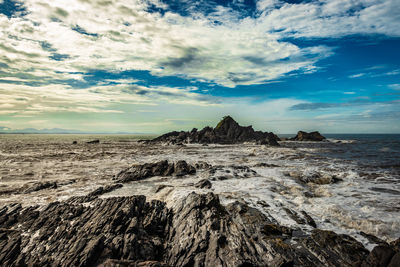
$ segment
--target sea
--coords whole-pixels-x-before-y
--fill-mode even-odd
[[[169,145],[147,145],[137,141],[150,137],[131,135],[75,135],[5,134],[0,136],[0,205],[19,202],[26,206],[31,205],[44,205],[53,201],[61,201],[76,195],[85,195],[98,187],[113,183],[112,179],[117,173],[131,165],[162,160],[175,161],[184,160],[193,165],[200,162],[207,162],[213,169],[199,169],[195,175],[177,179],[166,177],[155,177],[126,184],[121,188],[103,195],[104,198],[117,196],[138,195],[145,195],[148,200],[158,199],[166,202],[172,209],[179,199],[194,191],[200,193],[212,192],[219,195],[222,203],[227,204],[234,201],[243,201],[265,213],[272,221],[295,228],[305,232],[312,231],[312,227],[295,220],[287,213],[287,209],[301,216],[303,210],[314,219],[318,228],[351,235],[370,249],[377,243],[367,236],[372,235],[386,241],[392,241],[400,237],[400,134],[325,134],[328,140],[321,142],[282,141],[279,148],[252,144],[234,145],[211,145],[189,144],[181,146]],[[46,181],[57,181],[58,187],[26,193],[22,190],[36,183]],[[212,183],[212,189],[200,189],[193,186],[201,179],[209,179]],[[99,138],[100,144],[89,144],[85,143]],[[283,137],[291,137],[295,135],[279,135]]]

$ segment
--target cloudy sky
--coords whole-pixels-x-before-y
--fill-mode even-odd
[[[294,0],[290,1],[270,0],[170,0],[0,0],[0,126],[11,129],[34,128],[59,128],[89,131],[159,133],[174,129],[184,130],[215,124],[222,116],[230,114],[242,124],[252,124],[255,128],[280,133],[293,133],[299,130],[318,130],[325,133],[400,133],[400,0]]]

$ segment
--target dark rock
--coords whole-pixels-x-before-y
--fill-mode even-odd
[[[212,183],[208,180],[207,179],[203,179],[201,180],[197,183],[194,186],[198,188],[203,188],[210,189],[212,187]]]
[[[165,188],[170,187],[174,187],[170,185],[160,185],[158,186],[157,187],[154,192],[157,193],[164,189]]]
[[[334,175],[322,174],[321,174],[317,172],[306,174],[302,174],[301,172],[293,171],[286,174],[289,176],[296,179],[299,182],[305,184],[310,183],[322,185],[328,184],[332,184],[337,183],[342,181],[343,180],[339,178]]]
[[[208,144],[212,143],[225,144],[231,144],[247,142],[255,142],[259,144],[264,144],[274,146],[279,146],[278,142],[279,138],[275,134],[266,132],[256,131],[250,126],[244,127],[239,125],[234,119],[229,116],[225,116],[218,124],[215,128],[209,127],[208,126],[199,131],[196,128],[189,132],[178,132],[176,131],[167,133],[150,141],[153,142],[164,142],[172,144],[183,143],[197,143]]]
[[[100,266],[103,267],[167,267],[166,265],[160,262],[156,261],[143,261],[141,262],[129,260],[124,260],[108,259]]]
[[[392,258],[388,266],[389,267],[396,267],[400,266],[400,252],[397,252]]]
[[[255,167],[280,167],[279,165],[266,163],[258,163],[253,166]]]
[[[97,139],[95,140],[88,141],[85,143],[90,144],[96,144],[100,143],[100,140]]]
[[[163,246],[165,238],[165,230],[172,215],[163,202],[157,201],[147,202],[143,196],[134,197],[127,197],[103,199],[97,199],[88,206],[63,202],[56,202],[48,205],[45,209],[37,210],[39,214],[29,224],[25,221],[27,210],[14,211],[8,207],[6,212],[0,217],[9,216],[13,213],[18,219],[11,225],[1,223],[0,227],[7,227],[7,233],[0,230],[0,234],[5,233],[0,241],[0,266],[95,266],[105,263],[109,264],[108,259],[120,260],[119,265],[106,265],[110,266],[164,266],[151,264],[150,261],[162,262]],[[131,265],[123,265],[127,262]],[[33,235],[37,231],[37,236]]]
[[[346,235],[338,235],[333,232],[315,229],[310,234],[281,225],[257,209],[237,201],[224,206],[220,203],[218,196],[212,193],[202,194],[192,193],[176,203],[173,210],[167,208],[165,203],[158,201],[146,202],[145,196],[117,197],[104,199],[96,198],[88,205],[81,205],[86,197],[75,197],[73,201],[57,202],[52,203],[43,208],[35,207],[23,208],[17,203],[0,208],[0,266],[189,266],[355,266],[367,258],[368,252],[358,241]],[[388,258],[386,251],[376,251],[380,258]],[[395,264],[399,257],[395,256],[391,260]]]
[[[374,247],[364,262],[363,261],[362,267],[384,267],[388,266],[391,261],[392,258],[395,254],[394,250],[389,246],[383,246],[379,245],[375,247]]]
[[[289,139],[289,140],[296,141],[322,141],[327,138],[323,136],[317,131],[308,133],[303,131],[299,131],[295,137]]]
[[[329,266],[353,266],[363,261],[368,254],[368,250],[363,247],[361,243],[360,243],[350,236],[341,234],[339,235],[331,231],[328,231],[316,229],[312,233],[311,238],[303,239],[303,244],[310,250],[315,251],[318,255],[319,261],[323,263],[322,265]]]
[[[123,187],[123,185],[121,184],[111,184],[113,185],[108,185],[104,187],[100,187],[96,189],[87,195],[90,197],[98,196],[112,191],[119,188]]]
[[[177,162],[176,162],[174,166],[174,172],[173,174],[177,176],[183,176],[188,174],[192,174],[196,173],[196,169],[192,166],[186,163],[186,161],[181,160]]]
[[[400,238],[399,238],[395,240],[391,242],[390,241],[390,245],[396,252],[400,252]]]
[[[303,211],[300,212],[303,214],[303,215],[307,224],[315,228],[317,227],[316,223],[312,217],[307,213],[305,213],[307,212],[303,210]]]
[[[306,224],[306,220],[300,216],[297,212],[288,208],[284,207],[283,210],[285,210],[285,211],[289,216],[289,217],[295,221],[299,224]]]
[[[196,173],[196,169],[192,166],[188,164],[184,161],[179,161],[175,163],[169,163],[165,160],[154,163],[149,163],[134,165],[118,173],[114,178],[117,182],[126,183],[124,182],[135,181],[140,180],[155,176],[169,176],[173,175],[178,176],[182,176]]]
[[[57,183],[53,181],[49,181],[45,182],[37,182],[25,189],[23,189],[23,193],[29,193],[34,192],[45,189],[56,189],[57,187]]]
[[[204,195],[192,193],[179,205],[174,210],[174,215],[171,224],[173,230],[168,232],[165,261],[170,266],[350,266],[366,257],[367,252],[360,243],[348,236],[320,230],[311,235],[300,235],[296,237],[296,245],[291,244],[293,230],[270,221],[263,213],[243,203],[237,202],[232,203],[225,207],[221,205],[217,196],[211,193]]]
[[[264,139],[258,140],[257,140],[256,144],[262,145],[279,146],[279,143],[277,141],[279,140],[275,135],[271,134],[269,135]]]
[[[202,161],[200,161],[196,163],[195,166],[196,169],[210,169],[212,166],[206,162]]]
[[[72,144],[77,144],[78,142],[77,141],[73,141]]]

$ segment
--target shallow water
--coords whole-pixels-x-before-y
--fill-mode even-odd
[[[0,135],[0,206],[12,202],[19,202],[25,205],[42,204],[57,200],[63,200],[74,195],[84,195],[102,185],[112,183],[112,177],[121,170],[135,163],[153,162],[165,159],[171,161],[184,160],[192,164],[203,161],[217,167],[213,173],[206,169],[197,171],[196,175],[179,178],[169,177],[155,177],[141,181],[126,184],[121,188],[102,196],[103,197],[143,194],[150,199],[161,199],[173,208],[177,200],[193,191],[218,193],[223,203],[241,200],[259,209],[272,219],[282,224],[299,228],[306,232],[312,228],[305,224],[300,224],[293,219],[284,208],[300,213],[304,210],[316,221],[318,228],[332,230],[336,232],[350,234],[360,240],[369,248],[374,245],[358,233],[362,231],[387,240],[392,240],[400,236],[400,135],[376,136],[329,136],[329,142],[281,142],[281,147],[269,147],[250,144],[238,145],[213,145],[205,146],[194,144],[183,146],[144,145],[137,142],[143,136],[34,135]],[[57,181],[59,187],[30,193],[21,193],[21,189],[38,181]],[[304,178],[317,176],[326,179],[335,179],[336,183],[304,183]],[[211,189],[197,189],[193,185],[201,179],[210,179],[213,185]],[[84,142],[100,138],[100,144],[88,144]],[[156,188],[160,185],[168,186],[156,193]],[[75,145],[71,144],[74,140],[79,142]]]

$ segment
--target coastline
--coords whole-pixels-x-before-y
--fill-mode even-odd
[[[134,139],[119,139],[116,135],[100,140],[99,144],[86,144],[87,138],[83,135],[76,145],[72,145],[70,138],[46,141],[46,137],[24,143],[3,143],[1,158],[10,175],[13,169],[16,176],[5,178],[6,169],[2,169],[2,206],[12,202],[21,202],[23,208],[38,204],[43,208],[51,202],[60,201],[67,204],[73,197],[86,196],[100,187],[104,188],[114,183],[113,178],[117,173],[135,164],[143,164],[166,159],[170,162],[184,160],[194,166],[200,162],[208,163],[210,168],[196,168],[196,174],[181,177],[169,176],[160,176],[150,177],[143,180],[124,183],[122,187],[100,194],[96,197],[107,201],[119,197],[132,197],[136,195],[145,195],[147,201],[155,200],[165,202],[166,208],[173,210],[194,191],[200,196],[211,192],[217,196],[221,204],[226,207],[238,201],[244,205],[255,209],[278,225],[306,233],[311,234],[314,228],[306,223],[302,224],[293,219],[298,216],[300,222],[307,217],[300,212],[304,210],[316,223],[317,229],[328,230],[352,236],[370,250],[381,241],[359,233],[371,234],[389,242],[396,240],[398,225],[385,221],[377,224],[377,219],[388,220],[393,212],[394,220],[399,213],[395,210],[378,212],[381,206],[372,207],[376,214],[370,210],[363,210],[362,201],[358,200],[352,191],[363,190],[389,195],[389,199],[393,199],[393,192],[378,192],[370,190],[363,180],[358,186],[358,173],[351,170],[356,166],[350,163],[329,160],[329,166],[321,166],[322,156],[327,154],[326,149],[342,149],[358,145],[353,143],[324,142],[320,143],[283,141],[280,147],[273,147],[248,143],[241,145],[212,145],[204,146],[200,144],[170,145],[157,144],[149,145],[139,143]],[[303,178],[311,179],[316,172],[323,178],[328,174],[337,176],[343,181],[323,184],[302,181]],[[57,187],[51,186],[27,193],[21,192],[21,188],[30,188],[38,183],[55,182]],[[205,179],[209,180],[212,185],[210,189],[194,187],[198,182]],[[370,171],[366,170],[367,175],[376,176],[377,169],[372,166]],[[346,197],[350,204],[353,201],[360,203],[353,207],[339,204],[346,203]],[[392,229],[393,233],[388,235],[388,229]],[[362,218],[370,213],[370,218]],[[92,199],[88,204],[99,200]],[[323,204],[329,210],[325,212]],[[10,186],[4,187],[7,182]]]

